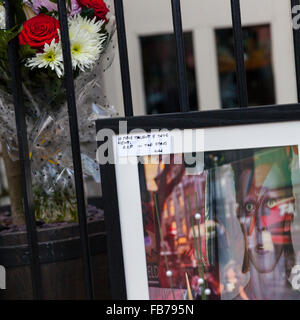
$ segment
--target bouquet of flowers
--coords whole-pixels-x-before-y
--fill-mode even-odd
[[[64,69],[57,0],[14,0],[14,18],[17,25],[10,30],[5,30],[5,11],[3,5],[4,0],[0,0],[0,140],[2,147],[7,149],[11,161],[18,161],[16,128],[8,56],[8,42],[18,36],[20,64],[31,159],[36,195],[48,195],[48,202],[57,198],[57,190],[64,191],[59,193],[67,199],[74,198],[74,191],[73,180],[68,177],[68,185],[63,173],[72,173],[72,161],[65,90],[63,81]],[[81,142],[83,143],[82,156],[84,174],[93,176],[99,182],[99,171],[95,161],[95,146],[91,147],[91,142],[95,140],[95,132],[93,120],[97,117],[110,116],[116,114],[114,108],[108,104],[103,83],[103,74],[113,61],[114,45],[113,36],[115,29],[115,21],[110,0],[66,0],[68,16],[69,33],[71,53],[76,93]],[[11,194],[12,208],[12,215],[22,207],[15,203],[23,199],[14,199]],[[24,223],[23,212],[16,212],[15,224]],[[38,216],[42,217],[43,208],[37,208]],[[60,209],[55,209],[64,211],[66,206]],[[59,203],[65,203],[60,198]],[[18,188],[16,184],[13,189]]]

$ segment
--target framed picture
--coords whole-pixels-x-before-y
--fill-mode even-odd
[[[216,112],[198,112],[117,119],[97,120],[98,160],[100,165],[110,265],[110,274],[114,299],[186,300],[205,300],[300,299],[300,182],[299,159],[300,131],[300,111],[297,105],[224,110]]]

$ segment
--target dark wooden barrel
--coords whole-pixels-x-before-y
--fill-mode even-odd
[[[83,265],[81,257],[81,250],[79,232],[79,228],[77,224],[69,224],[46,229],[41,229],[38,231],[39,251],[41,267],[43,294],[43,299],[53,299],[57,300],[74,299],[76,300],[85,299],[85,294],[83,271]],[[6,268],[6,290],[0,290],[0,299],[33,299],[31,280],[31,275],[29,261],[29,253],[27,243],[26,232],[16,232],[0,236],[0,264]],[[96,299],[110,299],[108,264],[104,220],[89,222],[88,226],[93,268],[95,292]]]

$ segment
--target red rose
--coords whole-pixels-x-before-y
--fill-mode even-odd
[[[22,46],[27,44],[33,48],[41,51],[46,43],[50,44],[54,38],[56,42],[59,42],[59,36],[58,32],[59,26],[59,21],[54,18],[44,14],[40,14],[26,21],[20,34],[19,35],[19,41]]]
[[[105,2],[103,1],[105,0],[78,0],[78,3],[83,7],[87,7],[93,9],[94,9],[94,13],[99,19],[103,20],[108,21],[106,17],[106,16],[109,11]]]

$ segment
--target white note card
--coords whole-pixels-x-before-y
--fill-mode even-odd
[[[140,156],[155,155],[168,154],[172,153],[171,136],[169,132],[153,132],[149,133],[141,133],[126,135],[121,135],[117,137],[117,148],[118,156],[121,157]]]

